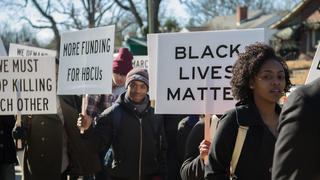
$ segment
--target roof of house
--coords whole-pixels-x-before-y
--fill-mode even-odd
[[[276,12],[267,14],[268,13],[265,13],[261,10],[255,10],[251,11],[248,11],[248,17],[247,19],[242,21],[238,26],[237,23],[237,18],[236,14],[226,15],[228,16],[219,16],[215,17],[209,21],[198,27],[187,28],[188,31],[203,31],[216,30],[235,29],[239,29],[260,28],[265,28],[276,22],[283,17],[284,13],[283,11]]]
[[[282,18],[283,12],[276,12],[268,14],[265,13],[261,10],[255,10],[253,11],[248,11],[248,18],[244,20],[239,24],[241,25],[237,25],[237,15],[235,14],[230,15],[226,16],[219,16],[215,17],[211,20],[201,26],[202,27],[207,27],[207,30],[213,30],[234,29],[239,29],[260,28],[265,28],[269,26],[271,24]]]
[[[271,29],[275,29],[278,28],[289,21],[293,18],[299,13],[300,13],[303,8],[310,2],[313,0],[304,0],[296,6],[292,11],[278,21],[270,26]]]

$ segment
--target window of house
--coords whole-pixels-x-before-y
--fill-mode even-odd
[[[312,30],[311,39],[312,37],[312,48],[318,48],[316,47],[319,43],[320,41],[320,29],[316,30]]]
[[[320,43],[320,29],[316,29],[318,30],[314,30],[315,34],[315,46],[314,47]]]

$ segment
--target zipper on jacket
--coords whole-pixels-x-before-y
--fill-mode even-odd
[[[139,161],[139,180],[141,180],[141,171],[142,157],[142,118],[139,118],[140,126],[140,146]]]

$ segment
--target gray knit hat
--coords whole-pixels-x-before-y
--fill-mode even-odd
[[[136,80],[140,81],[144,83],[149,87],[149,82],[148,71],[146,69],[140,68],[135,68],[133,69],[129,72],[128,73],[126,77],[125,87],[127,88],[129,84],[133,81],[137,81]]]

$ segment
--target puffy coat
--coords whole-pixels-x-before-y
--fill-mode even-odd
[[[151,179],[156,176],[159,176],[163,179],[165,179],[167,170],[166,166],[166,146],[163,125],[163,119],[159,116],[154,114],[154,109],[150,105],[149,99],[147,107],[141,114],[137,111],[132,103],[125,98],[125,93],[123,93],[116,102],[120,105],[115,108],[120,108],[120,110],[115,110],[112,106],[105,110],[97,121],[97,126],[86,131],[86,136],[89,137],[92,135],[96,136],[95,141],[90,141],[91,145],[98,152],[105,148],[112,147],[112,155],[106,167],[109,175],[114,179],[124,179],[128,180],[133,179],[135,180],[140,179]],[[112,114],[116,111],[121,113],[121,119],[116,126],[112,117],[117,117]],[[116,131],[112,129],[116,127]]]

